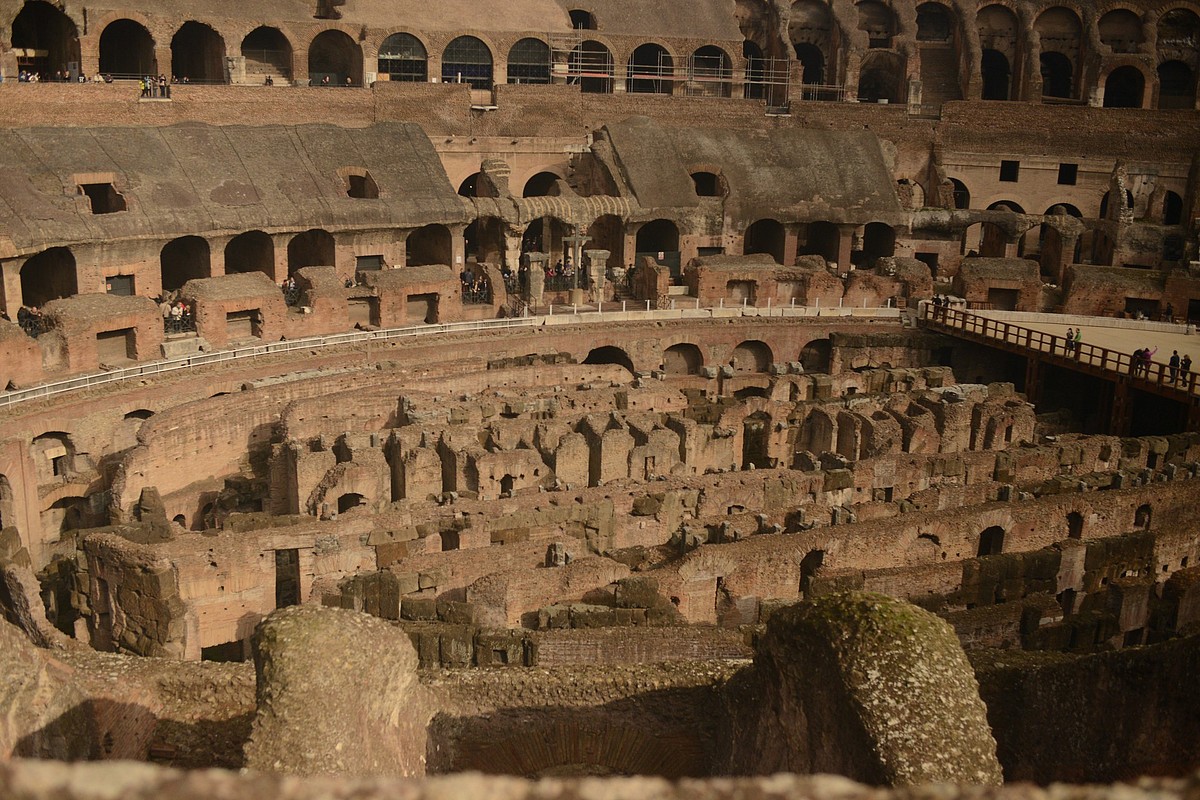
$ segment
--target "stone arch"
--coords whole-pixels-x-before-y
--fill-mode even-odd
[[[1077,540],[1082,538],[1084,527],[1084,519],[1082,514],[1077,511],[1071,511],[1067,516],[1068,538]]]
[[[917,7],[917,28],[916,37],[918,41],[937,42],[948,42],[952,40],[954,35],[955,22],[953,10],[937,2],[925,2]]]
[[[1012,69],[1007,56],[999,51],[990,48],[982,50],[981,57],[982,100],[1013,100],[1011,89]]]
[[[336,245],[333,235],[322,229],[311,229],[292,237],[287,246],[288,274],[292,275],[298,269],[314,266],[336,266]]]
[[[348,85],[361,86],[363,81],[363,53],[361,48],[347,33],[336,29],[327,29],[317,34],[308,45],[308,69],[310,85],[344,86]]]
[[[428,80],[428,65],[427,52],[423,43],[415,35],[405,32],[398,32],[390,35],[381,43],[377,58],[377,74],[388,76],[388,80],[398,82],[416,82],[423,83]]]
[[[675,223],[666,219],[657,219],[646,223],[639,228],[636,235],[636,249],[637,253],[679,252],[679,229]]]
[[[742,456],[741,465],[743,469],[756,468],[754,469],[770,468],[774,467],[774,459],[770,456],[771,430],[771,416],[765,411],[760,409],[748,415],[743,419],[742,428]]]
[[[40,306],[53,299],[69,297],[78,293],[78,282],[75,258],[70,249],[65,247],[54,247],[43,251],[26,260],[20,270],[22,304],[26,306]]]
[[[1062,6],[1055,6],[1044,11],[1037,17],[1034,27],[1040,39],[1041,47],[1040,64],[1042,79],[1042,97],[1061,98],[1076,98],[1078,91],[1078,77],[1082,48],[1083,29],[1078,14],[1072,9]]]
[[[602,93],[609,94],[613,92],[614,60],[610,49],[599,41],[586,40],[575,47],[568,56],[568,73],[567,84],[578,85],[583,93]]]
[[[606,345],[591,349],[582,363],[588,365],[614,364],[623,367],[632,374],[636,372],[633,361],[625,350],[616,346]]]
[[[274,280],[275,267],[274,260],[274,244],[270,236],[262,231],[256,230],[243,233],[236,236],[227,243],[224,252],[226,274],[234,274],[262,272]]]
[[[1168,190],[1164,194],[1162,208],[1162,224],[1167,225],[1178,225],[1182,223],[1183,203],[1181,196],[1174,191]]]
[[[440,224],[430,224],[411,232],[406,239],[406,266],[449,265],[453,264],[453,244],[451,232],[447,226]]]
[[[131,77],[150,75],[157,75],[159,71],[155,55],[155,41],[145,26],[133,20],[122,18],[113,21],[106,26],[101,34],[99,42],[99,71],[107,75]]]
[[[980,9],[976,16],[976,23],[981,49],[982,100],[1016,100],[1014,65],[1020,64],[1022,35],[1020,23],[1015,13],[1005,5],[993,4]]]
[[[977,557],[982,557],[1001,554],[1004,550],[1005,538],[1006,533],[1003,527],[998,525],[987,527],[980,535],[977,553]]]
[[[61,431],[46,431],[33,438],[30,443],[29,454],[37,474],[38,485],[52,483],[71,475],[76,471],[75,459],[76,449],[68,433]]]
[[[571,9],[569,13],[571,25],[574,30],[593,30],[597,29],[596,17],[591,12],[580,9]]]
[[[897,22],[895,13],[888,5],[878,0],[862,0],[856,4],[857,18],[857,28],[867,34],[869,48],[891,49],[893,38],[897,31]]]
[[[522,236],[521,253],[534,252],[542,252],[550,256],[552,265],[556,260],[564,258],[568,253],[564,245],[563,238],[571,232],[571,225],[556,217],[539,217],[528,224]]]
[[[800,574],[799,591],[801,595],[807,598],[812,590],[812,583],[819,574],[824,563],[825,551],[816,549],[808,552],[802,559],[800,563]]]
[[[516,42],[509,51],[507,59],[507,83],[512,84],[547,84],[551,83],[550,72],[551,55],[549,45],[539,38],[527,37]]]
[[[636,47],[631,54],[627,66],[627,93],[673,94],[674,63],[670,53],[662,45],[651,42]]]
[[[688,85],[688,94],[708,96],[730,97],[732,93],[732,62],[728,53],[723,49],[715,45],[705,45],[696,49],[689,58],[687,75]]]
[[[697,197],[725,197],[728,193],[728,188],[722,175],[716,172],[706,171],[697,171],[690,174]]]
[[[1151,527],[1153,510],[1151,504],[1146,503],[1141,505],[1135,510],[1134,519],[1134,527],[1140,529],[1149,530]]]
[[[42,0],[31,0],[25,3],[13,21],[11,31],[11,47],[15,50],[22,50],[26,54],[17,58],[18,70],[36,73],[47,80],[60,72],[67,72],[69,63],[80,63],[80,51],[77,26],[73,20],[58,7]]]
[[[755,372],[762,373],[767,372],[774,360],[771,348],[764,342],[760,340],[747,340],[738,344],[734,349],[731,356],[731,364],[738,372]]]
[[[481,184],[480,180],[482,173],[478,171],[465,178],[459,186],[457,193],[460,196],[471,198],[478,197],[478,192]]]
[[[194,21],[187,21],[176,32],[171,43],[171,77],[190,82],[213,83],[227,83],[226,56],[226,46],[223,37],[209,25]]]
[[[1159,87],[1158,109],[1191,109],[1195,107],[1196,99],[1196,72],[1182,60],[1175,59],[1162,62],[1157,68]]]
[[[981,222],[970,225],[964,230],[961,241],[960,254],[967,256],[992,257],[1005,257],[1007,234],[1004,228],[994,223],[988,222]]]
[[[367,505],[366,498],[361,494],[352,492],[348,492],[340,495],[337,500],[337,510],[339,515],[346,513],[355,508]]]
[[[966,209],[970,208],[971,202],[971,195],[969,190],[965,184],[960,180],[955,178],[947,178],[952,186],[954,207],[956,209]]]
[[[1145,79],[1141,70],[1131,65],[1125,65],[1112,70],[1106,77],[1104,85],[1104,97],[1103,106],[1113,108],[1141,108],[1144,101]]]
[[[663,366],[664,372],[669,375],[694,375],[699,374],[704,364],[704,358],[701,350],[697,345],[689,343],[679,343],[669,347],[664,351]]]
[[[1105,13],[1098,22],[1098,32],[1101,43],[1111,49],[1114,54],[1129,53],[1137,53],[1144,39],[1143,25],[1140,16],[1129,9],[1118,8]]]
[[[450,42],[442,52],[442,83],[468,83],[473,89],[488,90],[493,87],[493,56],[490,47],[480,39],[473,36],[459,36]]]
[[[829,5],[819,0],[798,0],[792,4],[788,30],[789,40],[796,57],[802,67],[802,80],[805,85],[818,86],[836,82],[836,66],[837,48],[841,37],[839,28]]]
[[[805,372],[826,373],[830,372],[832,350],[831,341],[827,338],[812,340],[804,346],[799,353],[798,358]]]
[[[625,246],[624,222],[619,216],[612,214],[605,214],[596,218],[587,229],[587,235],[591,238],[587,246],[591,248],[609,251],[608,266],[615,268],[622,268],[625,264],[624,250]]]
[[[293,46],[285,34],[277,28],[266,26],[261,26],[251,31],[242,41],[240,51],[244,61],[247,82],[261,83],[269,77],[273,80],[277,77],[287,82],[292,79]]]
[[[748,227],[744,235],[743,251],[745,255],[760,254],[770,254],[777,264],[784,265],[784,253],[785,235],[783,225],[777,220],[768,218],[757,220]]]
[[[896,233],[893,227],[883,222],[871,222],[866,225],[864,229],[862,254],[861,259],[864,266],[870,268],[877,259],[893,256],[895,252]]]
[[[800,246],[799,251],[801,255],[817,255],[821,256],[831,263],[836,262],[839,257],[841,234],[836,224],[823,221],[814,221],[807,224],[805,230],[805,239],[804,244]]]
[[[550,196],[560,196],[559,182],[562,177],[550,171],[542,171],[530,177],[523,187],[522,194],[523,198]]]
[[[185,236],[171,240],[160,250],[160,269],[161,287],[164,292],[170,292],[179,289],[189,280],[211,277],[211,255],[209,242],[200,236]]]

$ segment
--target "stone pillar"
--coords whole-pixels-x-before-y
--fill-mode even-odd
[[[592,299],[601,303],[605,298],[605,288],[607,261],[610,254],[608,250],[590,249],[585,251],[587,259],[587,275],[590,282]]]
[[[837,272],[839,276],[844,277],[850,272],[854,238],[859,226],[842,224],[838,226],[839,232],[839,243],[837,263]]]
[[[540,305],[544,297],[545,270],[546,264],[549,260],[547,253],[532,252],[527,254],[530,262],[526,301],[532,306]]]
[[[165,75],[169,81],[171,77],[172,57],[172,51],[169,45],[165,47],[155,47],[154,49],[156,74]]]
[[[799,226],[796,224],[788,224],[784,226],[783,266],[795,266],[799,247]]]

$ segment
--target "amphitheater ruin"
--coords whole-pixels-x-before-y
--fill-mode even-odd
[[[180,3],[173,0],[0,1],[0,667],[0,798],[815,798],[1195,799],[1200,755],[1200,383],[1190,365],[1200,354],[1200,6],[1190,0],[795,0],[513,0],[507,4],[349,0]]]

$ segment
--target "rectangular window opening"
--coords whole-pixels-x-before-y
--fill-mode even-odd
[[[1064,163],[1059,165],[1057,184],[1061,185],[1076,185],[1078,166],[1077,164]]]
[[[1002,160],[1000,166],[999,180],[1003,182],[1017,182],[1018,178],[1020,165],[1018,161]]]
[[[127,210],[126,202],[123,196],[116,191],[112,183],[79,184],[79,191],[90,199],[92,213],[97,215],[122,212]]]

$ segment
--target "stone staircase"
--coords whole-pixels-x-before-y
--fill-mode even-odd
[[[922,93],[922,106],[939,108],[945,101],[962,100],[957,53],[952,45],[944,43],[922,43],[920,49]]]

